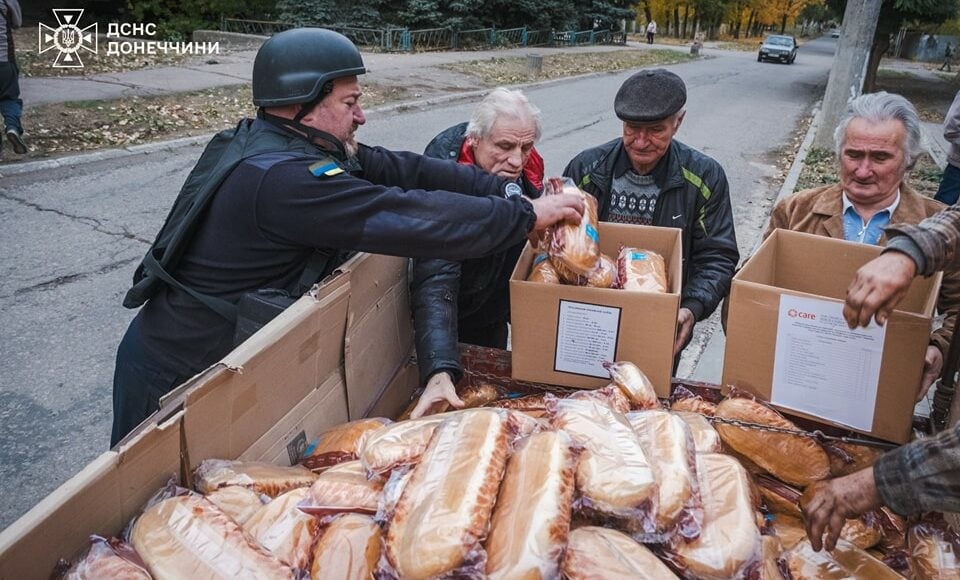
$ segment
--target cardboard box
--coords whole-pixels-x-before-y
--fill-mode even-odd
[[[528,244],[521,255],[510,280],[512,362],[514,379],[584,388],[598,388],[609,384],[609,375],[598,365],[606,358],[633,362],[646,373],[661,397],[669,396],[673,359],[673,349],[682,280],[682,248],[681,229],[601,223],[599,229],[601,252],[615,258],[622,246],[651,250],[662,254],[667,266],[669,293],[663,294],[527,282],[536,251]]]
[[[764,400],[772,400],[776,353],[781,349],[781,365],[802,363],[802,359],[785,359],[791,351],[812,361],[821,357],[837,356],[845,344],[832,337],[810,341],[782,334],[783,342],[778,345],[778,324],[795,328],[805,313],[792,310],[781,313],[781,302],[786,296],[814,298],[841,305],[857,269],[880,253],[882,248],[778,229],[761,246],[734,278],[730,294],[723,376],[723,383],[743,389]],[[868,428],[831,421],[882,439],[903,443],[909,439],[916,390],[920,380],[940,281],[940,274],[930,278],[918,278],[887,323],[882,348],[874,412]],[[843,336],[847,326],[840,321],[822,316],[818,324],[833,325]],[[827,388],[839,390],[866,387],[856,381],[842,381]],[[800,392],[814,406],[825,399],[822,391]],[[789,413],[824,420],[832,417],[791,408]],[[820,372],[821,368],[810,361],[809,374]],[[847,356],[841,363],[845,364],[853,360]],[[824,375],[829,382],[832,373]],[[828,414],[837,413],[832,407]]]
[[[369,410],[381,416],[396,416],[405,408],[418,382],[416,367],[408,364],[412,336],[406,278],[407,260],[362,254],[349,261],[330,279],[305,296],[227,356],[164,399],[160,410],[118,447],[102,455],[0,534],[0,580],[49,577],[59,558],[74,559],[88,547],[89,534],[118,535],[149,498],[173,476],[188,487],[193,469],[205,458],[257,460],[287,465],[298,460],[307,443],[327,428],[358,417]]]

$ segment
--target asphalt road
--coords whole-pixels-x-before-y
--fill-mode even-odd
[[[0,353],[0,490],[0,528],[7,525],[108,447],[111,413],[111,385],[115,347],[133,313],[122,308],[121,300],[137,262],[152,240],[185,177],[202,150],[200,146],[188,146],[176,151],[136,155],[77,166],[6,177],[0,184],[0,272]],[[757,64],[755,53],[713,52],[709,58],[672,67],[688,83],[688,114],[677,138],[712,155],[723,164],[729,177],[741,251],[746,252],[758,238],[779,184],[776,161],[791,144],[796,127],[823,93],[836,41],[825,37],[802,46],[796,65]],[[617,73],[544,85],[526,91],[543,112],[545,132],[539,147],[547,162],[547,174],[559,174],[568,160],[582,149],[616,137],[621,127],[611,111],[614,93],[629,73]],[[473,103],[461,103],[404,113],[371,113],[359,136],[363,142],[420,151],[435,133],[468,117]],[[702,323],[679,373],[689,375],[712,326]]]

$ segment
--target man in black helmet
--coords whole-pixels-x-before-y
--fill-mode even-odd
[[[531,230],[544,228],[563,219],[579,220],[583,204],[574,196],[558,196],[530,201],[505,180],[476,168],[358,144],[354,133],[365,121],[357,76],[365,72],[360,53],[346,37],[325,29],[294,29],[274,36],[259,49],[253,69],[253,100],[259,108],[257,120],[246,120],[212,140],[186,181],[166,223],[137,272],[123,304],[131,308],[145,304],[130,325],[118,349],[114,383],[113,445],[157,408],[159,397],[228,353],[234,345],[237,305],[243,296],[264,289],[280,289],[295,296],[344,261],[351,250],[414,257],[460,259],[501,251],[523,240]]]
[[[623,123],[622,137],[580,153],[569,163],[564,172],[583,190],[598,198],[600,221],[682,228],[683,280],[674,351],[676,359],[689,342],[696,322],[709,317],[727,293],[739,258],[726,176],[719,162],[674,139],[685,115],[686,87],[678,75],[664,69],[639,71],[627,79],[617,93],[614,104],[615,113]]]

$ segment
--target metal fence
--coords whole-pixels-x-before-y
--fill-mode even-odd
[[[486,50],[493,48],[535,46],[567,46],[609,44],[626,44],[626,33],[621,31],[596,30],[576,31],[530,30],[526,27],[507,29],[486,28],[460,31],[446,28],[411,30],[404,28],[392,28],[378,29],[328,26],[328,28],[344,34],[360,47],[373,50],[396,51]],[[271,35],[297,26],[295,23],[221,18],[221,31],[262,35]]]

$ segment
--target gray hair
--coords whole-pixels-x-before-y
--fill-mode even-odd
[[[527,97],[519,90],[513,90],[502,87],[498,87],[485,97],[474,111],[466,129],[466,137],[481,138],[489,134],[497,120],[504,117],[521,121],[532,120],[535,126],[535,140],[539,140],[541,133],[541,114],[540,109],[528,101]]]
[[[881,91],[876,93],[864,94],[848,102],[846,109],[837,126],[834,135],[837,156],[839,157],[849,123],[856,118],[862,118],[873,123],[879,123],[892,120],[900,121],[904,125],[906,136],[904,146],[905,168],[911,169],[921,153],[922,130],[919,117],[915,108],[907,99],[900,95]]]

